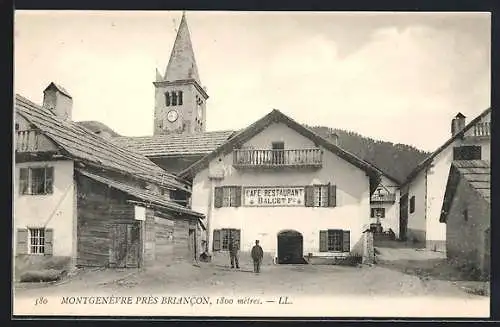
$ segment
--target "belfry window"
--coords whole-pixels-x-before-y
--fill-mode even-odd
[[[165,103],[167,107],[171,105],[171,99],[170,94],[171,93],[167,92],[165,94]]]
[[[178,93],[178,105],[182,105],[183,103],[183,93],[184,92],[180,91]]]
[[[177,92],[172,92],[171,94],[172,102],[172,106],[176,106],[178,103],[177,104],[178,97],[176,93]]]

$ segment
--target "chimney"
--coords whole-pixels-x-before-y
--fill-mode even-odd
[[[339,146],[339,143],[338,134],[334,132],[330,135],[331,142],[337,146]]]
[[[59,118],[67,120],[71,120],[72,116],[72,103],[73,101],[71,95],[63,88],[55,83],[51,82],[48,87],[44,90],[43,107],[49,110],[55,114]]]
[[[452,136],[454,136],[458,133],[465,128],[465,121],[466,117],[461,113],[460,112],[452,119],[451,128],[451,132]]]

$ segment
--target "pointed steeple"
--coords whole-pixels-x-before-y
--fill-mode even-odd
[[[193,49],[185,13],[184,11],[182,17],[175,41],[164,77],[164,81],[173,81],[194,79],[199,84],[201,84],[199,77]]]

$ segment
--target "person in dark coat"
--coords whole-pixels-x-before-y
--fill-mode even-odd
[[[235,268],[239,269],[238,247],[238,244],[236,240],[231,238],[228,245],[228,248],[230,256],[231,268]]]
[[[260,245],[259,244],[259,240],[256,240],[254,245],[251,251],[251,256],[253,260],[254,268],[254,272],[256,273],[260,273],[260,267],[262,262],[263,256],[263,251]]]

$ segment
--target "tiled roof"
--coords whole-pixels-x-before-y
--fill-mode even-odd
[[[124,136],[112,138],[112,141],[121,146],[132,149],[146,156],[150,157],[169,156],[205,155],[211,152],[228,140],[229,137],[235,133],[232,131],[215,131],[188,135],[177,134],[137,137],[128,137]]]
[[[187,208],[169,200],[156,193],[118,182],[112,179],[101,176],[99,176],[81,169],[78,169],[78,172],[96,181],[112,187],[133,196],[134,197],[147,202],[161,206],[176,212],[180,212],[201,218],[205,215],[191,210]]]
[[[462,178],[468,182],[471,186],[474,189],[486,200],[490,203],[491,187],[491,172],[490,163],[486,161],[482,160],[464,160],[462,161],[454,161],[452,164],[458,171]]]
[[[441,211],[440,222],[446,222],[449,211],[450,211],[455,193],[461,179],[467,182],[473,190],[475,190],[487,203],[491,203],[491,170],[489,161],[477,160],[462,160],[460,161],[453,161],[450,168],[442,207]]]
[[[449,139],[441,146],[420,163],[416,167],[409,175],[402,185],[408,184],[412,179],[418,175],[418,173],[431,164],[433,159],[446,148],[457,139],[463,137],[464,133],[468,131],[471,128],[484,117],[493,109],[489,108],[484,110],[481,114],[468,123],[461,131],[457,133]],[[460,112],[459,114],[463,116]]]
[[[174,175],[168,173],[139,153],[125,149],[102,137],[93,133],[89,130],[72,121],[60,119],[48,111],[25,98],[17,94],[15,104],[16,112],[38,128],[49,138],[57,144],[69,155],[73,157],[104,168],[113,169],[118,171],[141,179],[159,184],[163,183],[167,187],[177,188],[189,191],[189,188]]]

